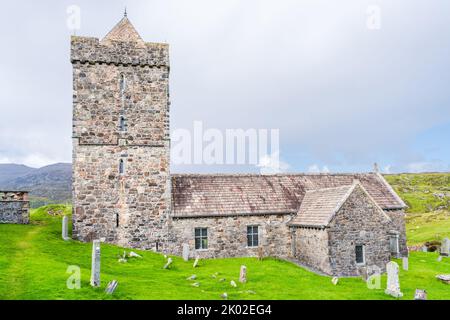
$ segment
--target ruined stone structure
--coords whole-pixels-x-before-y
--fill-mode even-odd
[[[404,216],[405,205],[379,173],[341,174],[220,175],[169,175],[170,136],[169,131],[169,58],[167,44],[145,43],[125,16],[104,39],[73,37],[71,56],[73,67],[73,238],[85,241],[102,238],[108,242],[130,247],[155,250],[178,255],[188,251],[191,258],[200,257],[274,256],[295,261],[323,273],[341,276],[354,276],[366,273],[368,267],[375,266],[382,270],[392,256],[399,257],[407,255]]]
[[[29,224],[29,207],[28,192],[24,191],[0,191],[0,223],[21,224]]]

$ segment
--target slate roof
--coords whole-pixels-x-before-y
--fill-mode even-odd
[[[322,227],[327,226],[337,212],[345,201],[350,195],[358,184],[354,184],[340,187],[321,189],[308,191],[306,192],[297,215],[290,223],[292,225],[318,227]]]
[[[293,214],[297,213],[307,191],[329,188],[351,186],[357,179],[364,188],[382,209],[402,209],[405,205],[379,173],[361,173],[359,174],[312,174],[242,175],[178,174],[172,175],[172,216],[177,217],[188,217],[240,215],[285,214]]]
[[[113,28],[101,41],[104,45],[105,44],[116,41],[122,42],[133,43],[140,46],[145,46],[145,42],[144,42],[139,34],[126,16],[124,16]]]

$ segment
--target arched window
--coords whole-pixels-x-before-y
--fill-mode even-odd
[[[119,174],[122,175],[123,175],[125,170],[124,163],[123,159],[121,159],[119,163]]]
[[[126,131],[127,127],[126,124],[126,120],[124,116],[120,116],[119,125],[120,131]]]

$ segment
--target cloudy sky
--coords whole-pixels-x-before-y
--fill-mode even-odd
[[[206,128],[280,129],[280,156],[286,171],[370,171],[375,161],[384,172],[450,171],[450,24],[448,18],[450,2],[446,0],[370,0],[295,0],[268,1],[262,0],[235,0],[67,1],[21,1],[2,2],[0,69],[0,163],[21,163],[36,167],[58,162],[71,162],[71,120],[72,76],[69,58],[70,36],[75,32],[68,27],[68,7],[75,5],[81,9],[79,35],[102,37],[122,18],[124,6],[128,8],[128,16],[144,40],[151,42],[169,42],[171,57],[171,127],[192,129],[194,121],[202,121]],[[172,165],[172,172],[258,171],[256,166]]]

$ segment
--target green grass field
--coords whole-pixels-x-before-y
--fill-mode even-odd
[[[450,237],[450,173],[432,173],[430,174],[410,174],[388,175],[385,177],[408,206],[406,221],[408,245],[417,245],[422,244],[427,241],[440,240],[445,237]]]
[[[0,299],[206,299],[219,299],[222,293],[227,292],[230,299],[395,299],[384,294],[385,276],[382,276],[381,289],[368,289],[366,284],[361,278],[349,278],[341,279],[336,287],[331,282],[331,278],[317,275],[289,262],[272,259],[259,260],[251,258],[201,260],[198,268],[194,269],[191,262],[186,262],[175,256],[172,269],[164,270],[165,259],[162,255],[150,252],[135,251],[143,256],[142,259],[134,258],[125,263],[118,263],[118,255],[123,253],[124,249],[110,245],[102,244],[101,276],[102,284],[100,288],[94,289],[89,286],[91,255],[91,245],[70,240],[66,242],[61,239],[61,214],[70,214],[70,207],[52,205],[33,210],[30,225],[0,225]],[[400,271],[401,288],[404,294],[403,299],[412,299],[416,288],[427,289],[429,299],[450,299],[450,286],[442,283],[435,279],[436,274],[450,273],[450,258],[437,262],[437,253],[413,252],[410,256],[410,271]],[[80,266],[81,270],[81,290],[70,290],[65,283],[71,274],[65,272],[70,265]],[[248,267],[248,283],[244,285],[238,282],[239,270],[242,263]],[[112,297],[104,293],[107,283],[115,278],[120,284]],[[195,273],[200,287],[192,287],[193,282],[185,279]],[[237,289],[230,286],[230,280],[235,280],[238,285]],[[219,273],[216,278],[211,277],[215,272]],[[227,279],[220,283],[221,278]]]

